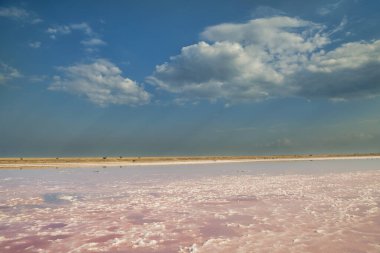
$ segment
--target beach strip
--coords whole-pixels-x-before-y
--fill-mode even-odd
[[[328,160],[371,159],[380,159],[380,154],[362,154],[358,155],[295,155],[273,156],[229,156],[189,157],[115,157],[98,157],[68,158],[0,158],[0,169],[31,169],[54,168],[75,168],[98,167],[119,167],[157,165],[199,164],[230,163],[253,162],[265,162],[288,161],[307,161]]]

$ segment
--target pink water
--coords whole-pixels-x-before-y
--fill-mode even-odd
[[[261,252],[380,252],[380,160],[335,161],[242,163],[198,165],[147,166],[115,168],[29,170],[0,170],[0,252],[6,253],[29,252]]]

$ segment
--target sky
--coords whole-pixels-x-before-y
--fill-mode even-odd
[[[153,1],[142,0],[114,1],[44,1],[0,1],[0,157],[57,156],[152,156],[199,155],[258,155],[380,152],[380,2],[376,0],[288,1],[255,0]]]

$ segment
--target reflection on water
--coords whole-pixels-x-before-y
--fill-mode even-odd
[[[11,170],[0,170],[0,252],[195,252],[379,252],[380,230],[380,164],[378,159],[358,160],[224,163],[213,164],[142,166],[75,169]]]

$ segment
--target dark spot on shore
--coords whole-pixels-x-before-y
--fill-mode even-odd
[[[44,203],[49,204],[60,205],[67,204],[71,204],[72,201],[69,199],[64,199],[71,196],[73,200],[76,200],[83,199],[75,194],[58,193],[47,193],[42,195],[42,197],[44,201]]]
[[[64,223],[52,223],[48,225],[47,225],[41,228],[44,229],[53,229],[62,228],[68,225]]]
[[[65,204],[69,203],[69,201],[60,199],[60,198],[62,194],[60,193],[47,193],[43,195],[43,199],[45,203],[52,204]]]
[[[103,243],[113,239],[118,238],[124,236],[121,234],[109,234],[111,235],[106,235],[102,236],[87,240],[87,242],[92,243]]]
[[[257,197],[256,196],[242,195],[238,195],[231,197],[226,200],[234,202],[253,201],[257,201]]]

